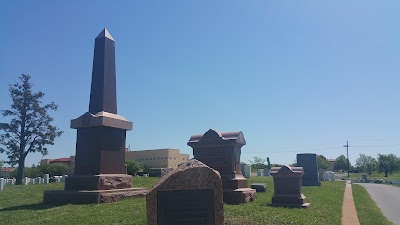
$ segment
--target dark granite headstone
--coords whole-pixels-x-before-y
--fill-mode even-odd
[[[299,167],[294,167],[284,166],[282,167],[275,167],[271,168],[270,174],[273,178],[274,184],[274,194],[272,198],[272,206],[297,207],[301,207],[306,208],[310,207],[310,203],[307,203],[306,198],[302,192],[302,181],[301,177],[304,175],[303,168]]]
[[[222,187],[221,178],[218,172],[199,161],[192,159],[178,166],[179,167],[166,173],[146,196],[147,214],[147,225],[224,225],[224,216],[222,196]]]
[[[65,191],[46,191],[44,194],[44,202],[71,203],[97,203],[117,201],[123,198],[135,195],[142,195],[145,190],[132,188],[132,177],[126,174],[125,163],[125,147],[126,131],[132,129],[132,122],[117,114],[115,56],[115,41],[105,28],[96,38],[95,43],[91,90],[89,108],[89,112],[85,113],[77,119],[71,120],[71,128],[77,129],[77,137],[74,175],[67,177],[65,183]]]
[[[252,185],[251,183],[251,188],[255,189],[257,192],[266,192],[266,183],[253,183]]]
[[[256,191],[248,187],[247,179],[244,178],[241,169],[240,161],[241,147],[246,144],[244,137],[242,132],[230,132],[222,133],[211,129],[203,135],[193,135],[190,139],[187,144],[193,148],[193,152],[194,158],[204,163],[217,171],[221,174],[223,191],[224,193],[224,203],[229,204],[237,204],[250,202],[256,200]]]
[[[302,178],[302,182],[303,186],[320,186],[322,182],[319,182],[318,176],[318,172],[316,154],[310,153],[305,153],[303,154],[297,154],[297,166],[299,167],[303,167],[304,173],[303,177]]]

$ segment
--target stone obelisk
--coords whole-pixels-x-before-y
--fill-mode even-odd
[[[138,188],[132,188],[132,177],[125,174],[125,149],[126,131],[132,129],[132,122],[117,114],[116,87],[115,44],[114,40],[108,31],[104,29],[95,40],[91,90],[90,96],[89,111],[76,119],[71,120],[71,128],[77,129],[77,134],[75,164],[75,174],[66,178],[64,191],[47,191],[44,195],[44,202],[73,203],[98,203],[115,201],[132,195],[143,194],[144,189]]]

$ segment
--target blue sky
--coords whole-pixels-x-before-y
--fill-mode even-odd
[[[242,149],[242,161],[247,162],[255,156],[270,157],[272,163],[288,164],[294,162],[297,153],[313,152],[333,159],[346,152],[342,146],[349,140],[351,162],[361,153],[376,157],[378,153],[392,153],[400,155],[400,106],[399,102],[400,64],[400,3],[396,1],[180,1],[124,1],[117,4],[106,1],[57,2],[53,1],[1,1],[0,6],[1,47],[0,56],[0,109],[7,109],[11,103],[8,93],[8,85],[15,82],[21,73],[30,74],[36,89],[45,92],[45,101],[55,101],[59,106],[59,110],[51,113],[55,119],[55,123],[64,133],[49,150],[49,155],[42,157],[39,153],[27,155],[27,165],[35,164],[43,158],[67,157],[75,154],[76,131],[69,128],[70,121],[88,111],[94,40],[103,28],[107,27],[116,42],[118,113],[134,123],[134,130],[127,133],[127,144],[133,149],[178,148],[184,153],[193,153],[186,143],[191,135],[204,133],[211,128],[221,131],[243,131],[247,144]],[[7,157],[0,154],[0,160]]]

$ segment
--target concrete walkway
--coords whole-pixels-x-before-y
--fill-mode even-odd
[[[387,219],[392,222],[396,225],[400,225],[400,188],[394,186],[382,184],[368,183],[357,183],[362,186],[366,189],[382,212]]]
[[[347,180],[344,195],[344,200],[342,210],[342,224],[345,225],[360,225],[360,223],[358,219],[357,213],[352,193],[352,189],[351,182]]]

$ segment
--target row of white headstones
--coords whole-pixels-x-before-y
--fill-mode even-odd
[[[22,183],[23,185],[34,184],[48,184],[50,179],[49,174],[44,174],[43,179],[42,177],[30,178],[26,177],[22,179]],[[0,178],[0,191],[4,189],[4,186],[9,185],[14,185],[16,180],[13,178]],[[55,180],[56,183],[65,182],[65,178],[68,176],[66,175],[62,176],[54,176]]]

